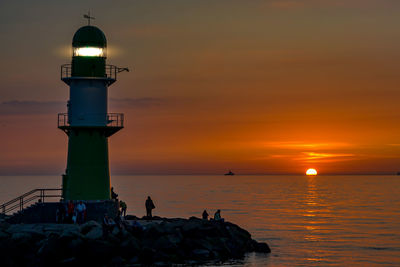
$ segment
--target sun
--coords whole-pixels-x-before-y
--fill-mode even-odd
[[[313,176],[317,175],[317,170],[313,168],[309,168],[306,172],[306,175],[309,176]]]

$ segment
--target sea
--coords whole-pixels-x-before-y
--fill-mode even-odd
[[[230,176],[216,175],[139,175],[121,176],[113,175],[111,179],[115,191],[128,205],[128,214],[139,216],[146,214],[144,205],[146,197],[151,195],[156,207],[153,214],[164,217],[200,217],[205,208],[211,216],[219,208],[223,218],[248,230],[256,241],[267,242],[272,249],[272,254],[249,253],[242,259],[221,263],[230,266],[400,266],[400,176],[366,175],[335,176],[241,175]],[[61,176],[1,176],[0,204],[34,188],[56,188],[61,186]]]

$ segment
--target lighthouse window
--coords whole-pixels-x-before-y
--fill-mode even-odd
[[[103,48],[93,47],[76,47],[78,48],[74,48],[74,56],[80,56],[97,57],[103,57],[105,53],[105,51]]]

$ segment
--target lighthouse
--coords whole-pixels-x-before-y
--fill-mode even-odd
[[[108,138],[123,128],[124,117],[123,113],[108,113],[108,87],[117,81],[117,73],[129,69],[106,64],[107,52],[107,41],[104,33],[97,27],[90,25],[91,16],[84,16],[89,19],[88,25],[79,28],[73,36],[72,45],[72,63],[61,65],[61,80],[69,86],[69,99],[67,103],[67,113],[58,113],[58,128],[64,131],[68,137],[68,147],[67,166],[62,181],[62,196],[64,200],[110,200],[110,178],[108,148]]]

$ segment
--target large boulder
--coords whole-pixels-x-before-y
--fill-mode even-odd
[[[61,260],[66,257],[67,252],[62,244],[59,240],[57,235],[52,235],[48,238],[43,240],[39,243],[39,248],[37,252],[38,258],[39,258],[42,265],[49,266],[53,263]]]
[[[199,230],[202,224],[197,221],[187,221],[184,225],[183,223],[182,229],[181,227],[182,233],[185,237],[190,237],[188,236],[194,237],[197,235]]]
[[[145,246],[147,247],[143,247],[139,255],[139,261],[143,264],[148,264],[148,265],[153,263],[155,258],[155,256],[157,252],[155,249]]]
[[[122,235],[122,234],[121,230],[117,227],[114,227],[111,232],[111,233],[113,236],[117,236]]]
[[[6,239],[10,237],[10,234],[2,230],[0,230],[0,241],[2,239]]]
[[[43,224],[43,230],[46,234],[46,232],[51,233],[61,233],[65,228],[66,227],[76,227],[76,225],[68,224]]]
[[[89,232],[85,235],[85,238],[92,240],[94,240],[101,239],[103,236],[103,231],[102,227],[94,227],[92,228],[91,228]]]
[[[102,227],[98,222],[91,220],[93,221],[89,221],[85,223],[80,226],[80,232],[84,235],[85,235],[89,232],[94,228]]]
[[[211,254],[209,250],[203,249],[194,249],[191,253],[192,259],[204,261],[210,259]]]
[[[184,244],[183,246],[186,252],[189,253],[194,250],[197,249],[213,250],[213,245],[206,239],[199,239],[197,238],[193,239],[185,238],[184,240]]]
[[[236,225],[230,223],[226,223],[224,228],[228,231],[229,235],[229,240],[228,245],[233,255],[242,255],[246,252],[251,251],[252,246],[252,242],[251,235],[245,230],[241,228]]]
[[[175,252],[179,247],[182,241],[183,240],[181,236],[177,235],[168,234],[160,237],[153,243],[153,248],[157,250],[158,251]]]
[[[143,235],[145,239],[149,239],[154,240],[163,235],[167,233],[165,229],[161,225],[157,223],[153,223],[153,224],[148,225],[143,232]]]
[[[74,256],[70,257],[75,259],[81,252],[84,245],[84,243],[83,239],[79,238],[77,238],[70,240],[66,245],[66,250],[69,251],[70,254]]]
[[[271,250],[267,243],[262,242],[258,242],[254,240],[252,240],[252,244],[254,252],[265,253],[271,253]]]
[[[229,240],[229,239],[225,237],[206,237],[205,240],[207,240],[211,247],[213,248],[209,251],[211,251],[213,255],[213,258],[224,260],[232,257],[232,251],[229,245],[228,246]]]
[[[11,241],[15,243],[21,243],[30,242],[32,238],[32,235],[28,233],[24,232],[16,232],[18,233],[13,233],[11,236]]]
[[[126,220],[138,220],[139,218],[133,215],[127,215],[123,218]]]
[[[62,233],[61,231],[60,238],[66,240],[71,240],[79,238],[83,238],[84,237],[79,230],[79,228],[66,228]]]
[[[126,239],[120,244],[119,251],[122,257],[129,259],[139,255],[141,247],[140,241],[136,238],[132,236],[128,239]]]
[[[11,234],[20,233],[25,233],[30,235],[34,240],[35,241],[42,239],[45,237],[45,234],[43,230],[42,226],[35,224],[15,224],[17,225],[12,225],[6,229],[7,232]]]
[[[110,261],[109,261],[107,265],[111,267],[117,267],[126,266],[125,261],[122,257],[118,256],[113,257]]]
[[[91,260],[90,259],[94,261],[94,265],[91,266],[95,266],[101,263],[101,266],[105,262],[118,254],[118,248],[114,245],[104,240],[87,240],[82,249],[81,257],[87,259]]]
[[[164,221],[158,225],[164,230],[162,231],[166,234],[174,234],[181,235],[181,230],[180,230],[184,224],[184,223],[177,221],[171,221],[173,222],[167,221]]]

